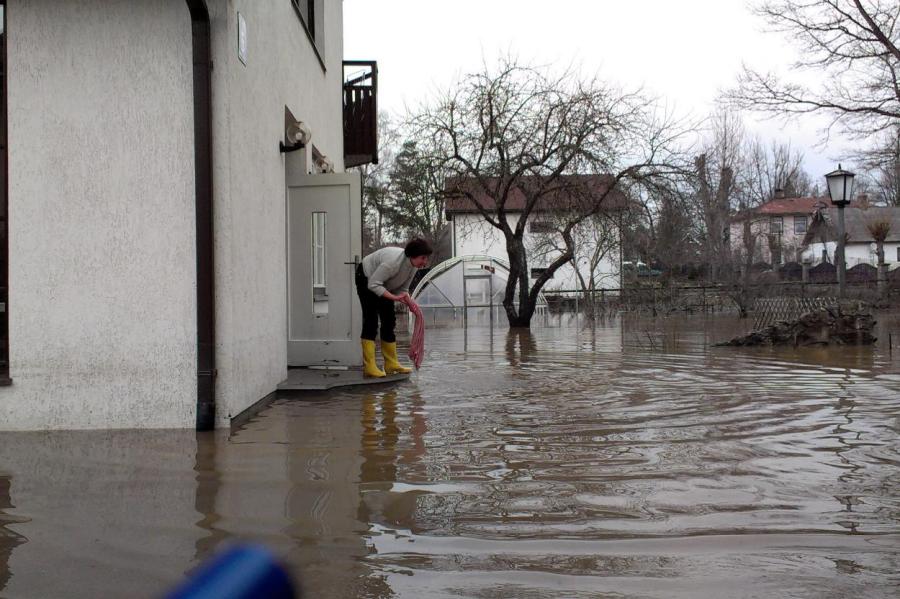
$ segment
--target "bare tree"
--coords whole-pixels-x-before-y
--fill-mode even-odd
[[[879,293],[882,297],[886,297],[887,291],[887,284],[885,258],[884,243],[890,233],[891,227],[891,222],[887,219],[876,219],[867,220],[866,226],[876,243],[877,265],[877,284]]]
[[[733,250],[733,255],[740,268],[738,278],[733,281],[728,294],[738,308],[740,317],[745,318],[757,295],[752,280],[753,266],[755,262],[760,259],[760,245],[764,238],[771,243],[771,236],[765,232],[766,219],[757,214],[753,209],[744,204],[735,216],[735,221],[740,224],[741,238],[737,248]]]
[[[575,235],[577,249],[572,259],[572,263],[580,289],[584,297],[585,313],[590,320],[595,319],[597,306],[597,291],[609,286],[609,278],[617,275],[620,279],[622,275],[618,267],[621,229],[619,219],[612,215],[595,215],[580,226]],[[617,267],[612,272],[602,268],[603,263],[615,262]],[[621,287],[617,283],[614,287]]]
[[[802,168],[803,156],[789,145],[775,141],[764,143],[760,138],[747,136],[739,113],[720,110],[709,119],[710,127],[702,153],[694,159],[695,173],[690,187],[684,194],[693,214],[694,236],[698,241],[703,262],[707,267],[710,278],[726,286],[726,291],[740,311],[741,316],[745,316],[759,292],[758,279],[753,273],[754,265],[762,259],[765,249],[772,256],[780,256],[791,250],[792,246],[785,246],[780,230],[770,229],[770,218],[757,212],[759,206],[774,199],[780,191],[787,197],[806,196],[810,191],[810,178]]]
[[[574,272],[576,283],[584,299],[585,315],[593,320],[596,291],[607,287],[619,288],[618,281],[611,285],[609,284],[620,277],[621,211],[601,212],[581,221],[571,232],[574,248],[570,264]],[[564,210],[554,210],[553,212],[542,216],[540,221],[533,221],[531,227],[533,233],[528,253],[533,259],[542,263],[552,262],[555,257],[566,251],[565,241],[561,235],[573,215]],[[535,233],[536,226],[540,225],[540,231]]]
[[[686,185],[678,185],[678,181],[673,181],[671,186],[660,187],[635,195],[644,199],[639,204],[641,211],[631,210],[625,213],[624,224],[625,235],[631,242],[625,244],[626,251],[625,256],[637,257],[647,262],[661,265],[666,273],[671,274],[674,270],[689,264],[696,264],[701,262],[704,235],[703,230],[695,226],[695,197],[693,188],[685,192]],[[639,243],[643,247],[637,247],[635,242]]]
[[[425,237],[436,246],[436,260],[441,260],[449,256],[443,249],[448,227],[444,217],[444,205],[445,173],[434,153],[423,143],[406,140],[395,156],[389,175],[389,191],[390,203],[386,208],[385,215],[390,228],[402,239],[418,236]]]
[[[722,111],[713,116],[711,138],[700,155],[694,159],[694,188],[693,192],[696,223],[704,260],[712,280],[718,280],[723,271],[727,272],[730,254],[729,239],[729,218],[731,214],[731,204],[737,189],[736,171],[740,168],[740,162],[745,137],[742,123],[734,114]]]
[[[380,150],[379,162],[375,164],[369,163],[354,168],[360,172],[362,180],[364,253],[368,253],[384,244],[387,224],[385,218],[390,209],[389,179],[400,140],[399,131],[392,118],[386,113],[379,113],[378,120]]]
[[[697,202],[700,209],[701,222],[703,229],[703,249],[711,280],[717,280],[721,269],[727,265],[727,258],[730,254],[728,243],[728,220],[730,213],[729,205],[734,185],[734,172],[732,166],[722,166],[718,169],[711,169],[707,154],[702,154],[695,159],[697,183]]]
[[[546,70],[521,65],[514,60],[503,59],[497,68],[466,76],[456,88],[420,112],[414,120],[421,138],[433,139],[443,165],[452,177],[448,192],[469,201],[487,223],[502,233],[511,268],[503,302],[511,327],[529,327],[540,290],[559,267],[572,261],[576,244],[572,232],[579,223],[600,212],[606,201],[622,193],[628,182],[671,173],[671,151],[678,134],[670,120],[657,114],[654,102],[638,92],[627,93],[594,79],[583,80],[570,70],[554,76]],[[529,280],[528,257],[523,238],[529,220],[537,207],[550,203],[561,203],[571,209],[572,218],[560,232],[565,248],[531,284]],[[595,178],[572,177],[573,175],[603,175],[602,184]],[[510,218],[514,206],[517,218]]]
[[[900,122],[895,127],[882,135],[880,139],[870,148],[857,153],[855,159],[867,173],[875,196],[875,201],[884,205],[900,207]]]
[[[894,0],[775,0],[758,4],[757,13],[764,17],[775,31],[782,32],[798,45],[802,56],[793,66],[797,70],[813,71],[822,83],[818,89],[782,79],[773,74],[761,73],[745,66],[736,88],[726,93],[726,99],[736,106],[784,116],[820,112],[831,118],[825,134],[837,125],[851,137],[862,140],[895,126],[900,116],[900,3]]]
[[[803,154],[791,148],[790,143],[781,143],[773,140],[767,144],[758,138],[750,138],[745,142],[738,169],[736,198],[742,211],[747,210],[746,217],[742,219],[742,242],[740,246],[742,269],[746,276],[752,263],[759,255],[757,242],[766,242],[770,257],[794,255],[799,248],[791,244],[785,244],[781,231],[768,231],[769,222],[755,213],[752,209],[776,198],[779,192],[786,198],[807,196],[812,192],[811,179],[803,167]]]
[[[779,190],[787,197],[803,197],[812,193],[812,184],[809,175],[803,168],[803,153],[793,149],[789,143],[781,143],[773,140],[767,145],[759,137],[748,140],[743,152],[742,163],[739,176],[740,202],[747,206],[758,206],[773,199]]]

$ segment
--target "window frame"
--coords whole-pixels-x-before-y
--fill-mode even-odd
[[[771,216],[769,222],[769,234],[783,234],[784,230],[784,224],[782,216]],[[777,228],[775,227],[777,222]]]
[[[556,233],[557,229],[551,221],[543,220],[535,220],[529,222],[529,232],[536,235],[542,235]]]
[[[324,0],[289,0],[308,38],[313,49],[314,53],[320,64],[323,72],[327,71],[324,59],[325,34],[324,11]],[[309,17],[312,12],[312,18]]]
[[[794,216],[793,228],[794,234],[797,235],[805,234],[807,232],[808,224],[808,220],[806,216],[798,216]],[[802,224],[802,230],[798,230],[798,225]]]

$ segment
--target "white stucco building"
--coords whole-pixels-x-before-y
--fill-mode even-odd
[[[219,427],[274,392],[290,365],[354,362],[357,352],[351,266],[360,253],[359,177],[343,173],[346,164],[375,159],[373,125],[369,150],[355,138],[356,124],[374,124],[374,65],[351,64],[354,85],[346,85],[341,0],[74,0],[63,2],[21,0],[3,3],[2,169],[2,279],[0,429]],[[303,149],[285,153],[280,144],[290,146],[312,132]]]
[[[877,245],[868,227],[877,223],[885,223],[889,228],[886,239],[883,244],[885,265],[891,270],[900,267],[900,207],[873,207],[859,208],[852,205],[844,209],[846,242],[845,247],[845,259],[847,268],[851,268],[859,264],[867,264],[877,267]],[[824,262],[835,263],[835,252],[837,248],[837,228],[838,208],[828,207],[815,215],[804,241],[803,260],[813,264]]]
[[[621,289],[621,235],[620,216],[625,203],[621,193],[613,191],[603,203],[604,208],[595,216],[586,218],[573,231],[577,249],[575,259],[578,269],[570,262],[559,268],[543,288],[544,293],[571,292],[590,286],[593,277],[593,289]],[[509,258],[503,233],[488,222],[469,197],[458,196],[448,198],[445,205],[446,218],[450,223],[452,256],[484,255],[498,258],[506,262]],[[528,253],[529,279],[532,283],[560,253],[564,243],[559,231],[572,216],[568,200],[555,198],[537,205],[526,222],[523,240]],[[511,228],[515,229],[521,217],[524,200],[522,192],[514,189],[506,205],[506,216]],[[492,211],[496,209],[492,199],[472,185],[476,202]]]
[[[778,190],[775,198],[755,208],[738,213],[731,220],[729,228],[729,239],[732,252],[740,263],[744,262],[748,251],[752,252],[752,263],[761,262],[776,266],[789,262],[800,262],[803,246],[803,241],[815,210],[830,203],[829,198],[811,197],[786,197]],[[749,238],[745,236],[749,228]]]

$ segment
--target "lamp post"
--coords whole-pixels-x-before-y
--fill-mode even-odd
[[[845,290],[846,267],[845,260],[845,232],[844,207],[850,203],[852,195],[855,174],[851,172],[842,170],[839,163],[838,169],[825,175],[828,189],[832,204],[838,207],[838,215],[836,263],[839,297],[843,297]]]

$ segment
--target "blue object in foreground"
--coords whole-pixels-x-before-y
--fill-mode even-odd
[[[298,596],[295,591],[289,575],[268,550],[258,545],[237,545],[213,557],[194,571],[184,583],[167,595],[165,599],[249,599],[253,598],[280,599],[293,599]]]

